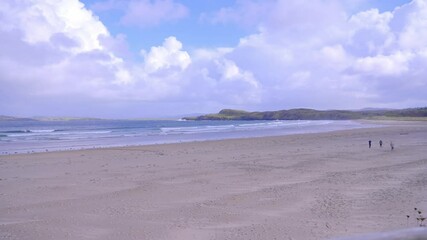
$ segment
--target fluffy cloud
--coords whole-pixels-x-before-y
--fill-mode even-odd
[[[259,101],[261,86],[250,71],[242,69],[234,62],[226,57],[230,49],[199,49],[194,52],[191,58],[189,53],[183,50],[182,43],[178,41],[175,37],[167,37],[161,46],[152,47],[147,53],[144,49],[140,52],[144,55],[144,61],[142,65],[138,67],[135,75],[138,79],[139,90],[146,92],[152,97],[148,100],[171,99],[175,99],[178,101],[199,102],[203,105],[203,101],[216,101],[222,104],[238,105],[244,103],[253,103]]]
[[[72,98],[76,96],[92,101],[159,101],[182,98],[191,101],[199,98],[210,99],[220,97],[229,103],[244,102],[249,98],[253,100],[258,98],[253,90],[260,87],[251,73],[238,67],[238,65],[225,57],[225,52],[214,50],[207,50],[209,56],[199,57],[193,62],[188,52],[183,49],[183,44],[173,36],[165,39],[162,45],[150,47],[149,51],[141,50],[144,60],[139,62],[120,57],[126,47],[126,37],[122,35],[112,36],[101,22],[77,0],[65,1],[51,1],[43,0],[36,4],[31,1],[20,1],[1,5],[0,11],[3,18],[0,37],[2,41],[0,57],[0,69],[3,98]],[[239,97],[234,96],[236,91],[242,91]],[[13,95],[6,93],[12,88]],[[201,86],[206,86],[206,90],[200,90]]]
[[[3,31],[11,31],[15,29],[21,32],[23,36],[22,40],[29,44],[34,44],[47,42],[51,42],[59,47],[66,50],[71,50],[79,52],[97,49],[102,49],[98,38],[102,35],[108,36],[109,34],[104,25],[93,17],[92,13],[84,8],[83,4],[76,0],[59,0],[57,1],[46,1],[35,4],[31,1],[9,1],[1,3],[2,19],[2,23],[0,27]]]
[[[145,70],[150,73],[152,73],[164,69],[168,69],[176,67],[179,70],[183,70],[187,68],[191,61],[189,54],[185,51],[181,51],[182,47],[182,43],[178,41],[175,37],[169,37],[164,40],[163,46],[157,47],[152,47],[150,52],[147,54],[143,49],[142,53],[145,59]]]
[[[375,8],[351,14],[346,1],[328,0],[314,0],[308,4],[297,0],[239,1],[237,5],[204,15],[205,20],[223,24],[236,23],[252,30],[251,34],[242,37],[237,45],[226,48],[186,49],[185,43],[173,36],[165,38],[163,43],[140,51],[142,56],[140,60],[129,57],[126,36],[122,34],[112,36],[102,22],[78,0],[24,0],[0,2],[0,109],[13,113],[17,108],[28,113],[33,108],[35,114],[48,106],[52,114],[60,114],[63,108],[72,112],[87,108],[81,115],[94,114],[110,109],[118,112],[139,109],[138,105],[156,106],[157,115],[165,108],[178,112],[213,111],[223,107],[274,109],[297,107],[338,108],[356,108],[369,106],[388,107],[406,107],[426,104],[427,78],[427,6],[426,0],[415,0],[390,12],[381,12]],[[188,10],[183,6],[171,0],[157,1],[125,1],[109,0],[96,5],[97,10],[121,9],[132,19],[131,11],[136,11],[134,20],[127,20],[130,25],[139,22],[142,27],[187,16]],[[134,117],[142,113],[143,109],[132,113]],[[180,104],[181,110],[170,105]],[[150,21],[136,18],[150,17]],[[181,10],[172,14],[170,9]],[[135,4],[132,10],[128,9],[131,4]],[[27,106],[30,101],[34,106]]]
[[[197,60],[192,68],[195,74],[190,78],[194,80],[193,86],[197,86],[197,88],[193,90],[189,89],[191,91],[197,92],[194,97],[197,99],[203,99],[207,101],[211,101],[214,100],[223,105],[238,105],[257,104],[261,99],[262,87],[251,71],[243,69],[237,65],[238,64],[227,57],[227,50],[221,49],[208,51],[206,50],[200,50],[195,54]]]
[[[101,22],[77,0],[69,0],[65,1],[41,1],[37,4],[33,1],[11,1],[0,3],[0,14],[1,18],[0,37],[2,43],[0,47],[0,94],[2,98],[2,108],[7,109],[14,107],[12,102],[34,103],[41,99],[48,102],[50,98],[55,98],[59,102],[63,99],[73,102],[76,97],[85,98],[103,99],[114,94],[112,90],[116,82],[125,81],[124,66],[123,60],[116,56],[102,43],[103,38],[115,41]],[[9,101],[3,101],[3,99],[13,99]]]
[[[410,70],[408,65],[414,55],[409,52],[397,52],[393,54],[388,56],[381,55],[377,55],[373,57],[366,57],[357,59],[354,67],[357,72],[361,73],[365,73],[378,76],[397,75],[403,74]]]
[[[263,95],[262,101],[266,106],[280,108],[284,106],[292,107],[303,106],[319,106],[325,108],[357,108],[372,105],[376,106],[399,107],[407,106],[411,102],[427,104],[427,99],[414,92],[427,91],[427,82],[418,80],[424,76],[425,60],[423,53],[427,49],[426,32],[427,1],[417,0],[397,8],[391,12],[381,12],[377,9],[370,9],[350,15],[345,1],[313,1],[308,4],[297,1],[277,1],[241,1],[233,8],[224,8],[215,13],[204,15],[212,17],[212,22],[231,22],[241,24],[247,23],[247,16],[241,13],[247,9],[253,9],[258,4],[261,10],[255,23],[258,32],[241,39],[240,44],[228,54],[229,58],[243,67],[252,71],[268,95]],[[405,86],[406,91],[401,91],[398,85]],[[399,100],[387,103],[391,97]],[[270,14],[262,13],[266,8]]]

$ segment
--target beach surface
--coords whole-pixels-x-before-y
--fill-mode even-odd
[[[0,239],[40,240],[57,239],[221,239],[239,240],[258,239],[300,239],[304,240],[337,238],[369,233],[417,227],[415,208],[424,210],[427,216],[427,122],[383,122],[384,127],[339,131],[323,133],[157,145],[10,155],[0,156]],[[372,148],[368,148],[368,140],[372,140]],[[379,146],[379,139],[384,142],[383,148]],[[391,140],[394,144],[394,151],[390,147]]]

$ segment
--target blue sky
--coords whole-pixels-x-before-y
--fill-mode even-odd
[[[197,0],[56,0],[12,0],[0,3],[0,115],[35,116],[87,116],[113,118],[159,117],[212,112],[216,112],[223,108],[234,108],[250,110],[271,110],[304,107],[322,109],[356,109],[370,107],[403,108],[427,106],[427,0],[315,0],[309,1],[287,0]]]
[[[186,6],[189,11],[188,15],[176,21],[168,22],[160,25],[140,27],[136,26],[126,26],[120,23],[120,19],[124,14],[117,10],[103,11],[96,9],[96,4],[104,2],[97,0],[82,0],[86,7],[94,12],[107,27],[112,34],[126,34],[130,48],[135,52],[142,48],[149,48],[161,42],[167,37],[172,35],[185,42],[187,47],[191,48],[222,47],[232,47],[238,44],[240,38],[250,34],[257,26],[247,26],[235,24],[217,23],[212,23],[208,20],[204,19],[205,15],[211,14],[223,8],[230,8],[238,6],[238,1],[226,0],[203,0],[197,1],[187,0],[178,2]],[[392,11],[397,7],[409,2],[409,0],[372,0],[365,1],[351,9],[353,13],[374,8],[378,8],[380,12],[387,11]]]
[[[107,11],[101,11],[96,9],[96,4],[101,1],[82,1],[87,7],[95,12],[99,16],[101,21],[106,25],[112,34],[126,34],[130,49],[137,51],[142,48],[149,48],[158,44],[163,41],[166,37],[173,36],[177,37],[180,41],[184,42],[188,48],[225,47],[231,47],[236,45],[241,37],[250,33],[250,29],[232,24],[214,24],[209,22],[209,20],[204,20],[203,15],[210,13],[225,7],[229,7],[233,6],[233,1],[218,0],[216,1],[212,0],[192,1],[180,1],[188,10],[188,14],[177,20],[164,22],[160,24],[143,26],[132,25],[128,26],[120,23],[120,19],[124,15],[120,10],[114,9]]]

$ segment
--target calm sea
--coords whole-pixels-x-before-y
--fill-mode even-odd
[[[211,140],[268,136],[320,132],[367,127],[367,125],[352,121],[307,121],[303,120],[295,121],[178,121],[167,120],[155,121],[115,120],[76,120],[74,121],[0,121],[0,154],[8,154],[75,149],[82,149],[115,146],[141,145]]]

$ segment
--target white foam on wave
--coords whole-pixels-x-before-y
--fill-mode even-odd
[[[216,125],[218,126],[211,125],[207,126],[184,127],[172,127],[160,128],[160,134],[164,135],[173,134],[188,134],[201,133],[205,133],[220,132],[229,131],[235,128],[235,125]]]
[[[24,131],[11,134],[6,134],[7,137],[23,137],[42,136],[51,136],[70,135],[80,135],[99,134],[106,134],[111,133],[113,132],[108,130],[104,131],[74,131],[76,132],[68,131],[46,130],[29,130],[24,132]]]
[[[58,130],[52,129],[41,129],[39,130],[27,130],[31,133],[49,133],[57,131]]]
[[[304,126],[313,126],[324,125],[332,123],[332,121],[319,121],[297,120],[292,121],[286,120],[278,120],[274,121],[270,121],[251,123],[241,123],[222,125],[208,125],[202,126],[180,127],[166,127],[160,128],[160,135],[188,134],[206,133],[229,132],[237,131],[256,130],[265,130],[287,128],[294,128]]]

